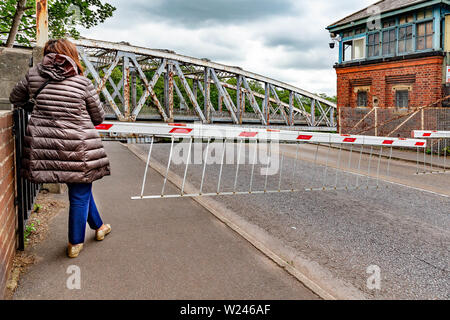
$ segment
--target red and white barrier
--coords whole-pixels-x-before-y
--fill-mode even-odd
[[[325,143],[346,144],[378,146],[399,147],[417,147],[422,148],[426,147],[426,140],[420,139],[412,139],[355,135],[345,135],[316,132],[306,132],[290,130],[282,130],[258,128],[248,128],[228,126],[195,124],[173,123],[145,123],[133,122],[135,123],[123,122],[107,121],[95,128],[101,133],[134,134],[152,135],[169,137],[184,138],[182,137],[221,139],[243,139],[267,141],[304,142]]]
[[[450,131],[440,131],[432,130],[434,131],[426,130],[415,130],[413,131],[412,132],[412,137],[415,138],[424,138],[424,139],[428,138],[432,139],[437,138],[450,138]]]

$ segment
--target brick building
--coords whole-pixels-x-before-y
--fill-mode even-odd
[[[331,44],[338,43],[339,57],[335,67],[337,75],[337,89],[339,124],[342,133],[354,132],[365,127],[374,126],[415,108],[430,104],[447,95],[446,88],[447,53],[450,49],[450,6],[448,1],[440,0],[382,0],[367,8],[350,15],[327,27],[333,40]],[[441,112],[436,110],[427,109],[425,113],[413,118],[395,134],[408,135],[411,129],[426,127],[430,129],[438,129]],[[371,132],[371,134],[389,134],[394,127],[395,123]],[[361,121],[374,108],[376,109],[373,115]]]

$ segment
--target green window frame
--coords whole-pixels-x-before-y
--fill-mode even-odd
[[[416,16],[416,21],[432,18],[433,16],[433,8],[430,7],[428,8],[417,11]]]
[[[399,25],[408,24],[414,22],[415,18],[413,13],[408,13],[410,14],[406,14],[399,17]]]
[[[402,26],[398,28],[398,52],[399,54],[412,52],[414,51],[413,40],[413,34],[414,26],[415,25],[412,24],[408,25]]]
[[[380,32],[374,32],[376,33],[372,33],[368,34],[367,39],[367,57],[369,58],[373,57],[377,57],[381,55],[380,40]]]
[[[427,21],[421,22],[416,24],[416,50],[419,51],[430,49],[434,48],[433,47],[434,29],[434,25],[433,20],[429,20],[431,21]]]
[[[391,29],[383,30],[382,33],[382,55],[385,56],[389,55],[393,55],[396,53],[397,37],[397,33],[396,28],[389,28]]]
[[[383,25],[383,28],[387,28],[392,27],[396,25],[396,21],[397,20],[394,19],[390,20],[384,21],[382,25]]]
[[[366,38],[365,49],[365,56],[358,59],[370,59],[386,57],[399,56],[412,53],[432,50],[436,44],[435,41],[439,41],[435,36],[435,19],[433,6],[427,8],[388,19],[382,21],[382,29],[370,31],[363,27],[356,28],[353,30],[346,29],[346,36],[353,35],[353,37],[348,38],[344,38],[347,50],[347,59],[343,59],[343,61],[355,60],[354,53],[354,48],[349,48],[354,46],[349,43],[357,35],[364,33]],[[441,43],[442,41],[442,33],[441,35]],[[350,59],[350,52],[352,56]]]

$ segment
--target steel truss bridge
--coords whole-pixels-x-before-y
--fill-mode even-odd
[[[104,99],[109,119],[132,122],[138,120],[170,122],[198,122],[212,124],[230,124],[263,127],[290,127],[294,129],[317,131],[336,131],[335,104],[323,98],[291,85],[234,67],[212,62],[207,59],[200,59],[177,54],[171,51],[132,46],[125,43],[116,43],[87,39],[73,39],[79,50],[81,59],[86,67],[85,75],[91,78],[98,92]],[[137,88],[140,84],[142,92],[137,93]],[[164,87],[157,92],[156,86]],[[116,73],[116,81],[111,75]],[[121,80],[117,80],[117,71]],[[215,92],[214,99],[210,95]]]

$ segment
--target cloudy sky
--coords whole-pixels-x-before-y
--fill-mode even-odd
[[[337,61],[338,51],[329,49],[329,34],[325,27],[342,18],[375,2],[375,0],[341,0],[337,1],[323,0],[107,0],[117,8],[113,17],[103,24],[89,30],[81,30],[82,36],[110,41],[126,41],[133,45],[173,50],[178,53],[200,58],[208,58],[213,61],[236,66],[291,84],[315,93],[336,94],[336,78],[333,64]]]

